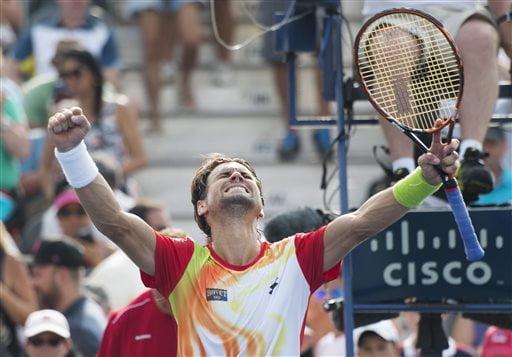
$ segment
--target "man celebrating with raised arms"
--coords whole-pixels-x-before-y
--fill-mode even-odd
[[[210,242],[204,247],[189,238],[169,239],[156,232],[138,217],[122,211],[110,188],[98,171],[82,140],[90,129],[90,124],[80,108],[75,107],[58,112],[49,120],[48,131],[56,146],[56,156],[70,184],[76,189],[82,205],[98,229],[119,246],[140,268],[143,281],[148,286],[157,289],[169,302],[178,326],[177,354],[182,356],[199,355],[298,355],[303,332],[309,296],[322,284],[338,276],[341,258],[366,239],[375,235],[405,214],[409,209],[417,206],[440,186],[441,179],[433,165],[440,165],[447,174],[454,174],[458,165],[455,139],[449,144],[442,144],[439,133],[434,135],[430,153],[422,155],[418,160],[419,168],[394,186],[373,196],[356,211],[341,216],[314,232],[300,233],[273,244],[262,240],[257,222],[263,217],[263,199],[261,182],[250,164],[244,160],[212,153],[197,171],[193,179],[191,189],[195,220]]]

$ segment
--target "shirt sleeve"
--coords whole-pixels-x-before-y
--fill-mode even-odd
[[[311,293],[318,289],[321,285],[337,278],[340,273],[341,260],[335,264],[332,268],[327,271],[323,272],[324,245],[323,240],[326,225],[317,230],[309,233],[298,233],[295,237],[295,243],[297,258],[304,275],[310,286]]]
[[[163,296],[168,296],[172,291],[181,278],[191,258],[195,248],[194,242],[189,238],[170,238],[155,231],[156,238],[155,257],[155,275],[153,276],[140,271],[142,281],[145,286],[158,289]]]
[[[7,96],[4,101],[3,111],[5,115],[9,118],[9,122],[12,124],[25,124],[27,123],[26,119],[26,115],[23,107],[19,101],[14,100],[9,96]]]
[[[32,28],[28,27],[21,33],[14,46],[10,52],[8,56],[18,62],[20,62],[31,56],[33,52],[33,49],[31,33],[31,29]]]

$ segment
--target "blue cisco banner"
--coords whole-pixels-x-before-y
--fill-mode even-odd
[[[415,297],[424,300],[436,300],[446,298],[468,301],[494,299],[512,299],[512,208],[472,208],[470,214],[480,243],[485,251],[483,260],[470,262],[465,259],[464,248],[451,212],[447,210],[437,211],[412,211],[386,230],[357,247],[353,252],[353,294],[355,303],[371,303]]]

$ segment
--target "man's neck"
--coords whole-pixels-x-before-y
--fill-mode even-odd
[[[253,261],[259,254],[261,247],[259,239],[260,234],[257,229],[257,221],[234,220],[223,220],[218,224],[212,225],[212,247],[216,254],[230,264],[237,265],[246,265]]]

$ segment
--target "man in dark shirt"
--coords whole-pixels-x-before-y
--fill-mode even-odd
[[[71,337],[76,347],[84,357],[94,356],[98,349],[107,320],[100,306],[95,302],[85,296],[82,284],[83,248],[68,239],[61,239],[53,241],[43,241],[34,257],[33,270],[33,282],[42,307],[58,310],[65,315],[70,325]]]

